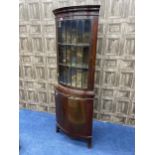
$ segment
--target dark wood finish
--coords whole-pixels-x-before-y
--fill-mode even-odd
[[[77,138],[82,138],[86,139],[89,148],[93,147],[92,146],[92,125],[93,115],[94,85],[94,79],[95,67],[96,53],[97,35],[98,23],[99,5],[88,5],[84,6],[77,6],[60,8],[53,11],[56,17],[56,27],[57,49],[57,55],[58,77],[59,77],[57,86],[55,84],[55,91],[56,113],[56,122],[57,120],[56,128],[56,132],[62,131],[72,137]]]
[[[98,25],[98,17],[94,17],[94,19],[92,23],[93,24],[92,27],[92,31],[93,37],[91,39],[91,46],[92,44],[91,49],[91,54],[92,52],[91,56],[90,61],[91,70],[89,72],[89,89],[92,90],[94,89],[94,80],[95,68],[96,54],[96,47],[97,39]]]

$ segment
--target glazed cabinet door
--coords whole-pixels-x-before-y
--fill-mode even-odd
[[[59,75],[58,82],[63,85],[73,88],[84,89],[88,89],[88,82],[90,65],[91,47],[91,37],[92,19],[89,19],[81,17],[81,19],[77,19],[77,20],[71,18],[60,20],[60,18],[57,22],[57,32],[58,36],[57,40],[58,40],[57,44],[58,54],[58,71]]]

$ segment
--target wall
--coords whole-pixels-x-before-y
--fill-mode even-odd
[[[51,10],[61,7],[75,5],[96,4],[100,4],[101,6],[98,31],[98,43],[97,52],[96,69],[95,92],[96,93],[94,107],[94,118],[101,120],[134,125],[134,74],[134,54],[135,50],[134,48],[135,44],[134,37],[135,39],[134,22],[134,0],[56,0],[58,1],[50,0],[21,0],[19,6],[20,15],[19,19],[20,43],[20,82],[20,108],[26,108],[41,111],[55,112],[54,94],[53,85],[57,81],[56,76],[56,59],[55,36],[55,25],[54,16]]]

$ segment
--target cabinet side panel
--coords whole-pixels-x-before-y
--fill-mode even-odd
[[[91,90],[95,89],[94,88],[94,79],[95,69],[96,53],[97,36],[98,28],[98,17],[94,17],[94,19],[92,21],[92,30],[91,34],[92,32],[91,37],[92,35],[91,42],[91,51],[90,56],[91,54],[89,65],[90,65],[89,74],[89,79],[87,80],[89,80],[88,84],[89,82],[88,88]]]

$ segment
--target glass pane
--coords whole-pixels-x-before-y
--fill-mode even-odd
[[[77,24],[75,20],[74,19],[71,23],[71,43],[75,44],[76,42],[77,44]]]
[[[63,81],[62,68],[63,67],[59,66],[59,81],[62,82]]]
[[[70,48],[71,54],[71,66],[76,66],[77,62],[76,51],[76,47],[71,46]]]
[[[72,85],[71,72],[71,68],[69,66],[67,70],[68,79],[68,83],[67,83],[70,87]]]
[[[66,38],[66,33],[65,29],[66,25],[65,26],[65,21],[62,21],[61,28],[62,26],[62,34],[59,35],[62,35],[62,38],[60,42],[63,42],[61,43],[65,42]]]
[[[58,48],[59,52],[59,63],[67,64],[66,63],[66,47],[64,46],[60,46],[60,44]]]
[[[69,85],[71,85],[71,77],[70,79],[71,72],[70,74],[71,70],[70,72],[71,69],[65,66],[61,66],[60,64],[59,69],[59,81],[64,84]]]
[[[71,76],[72,86],[75,87],[76,87],[76,69],[72,68],[71,71]]]
[[[64,76],[64,81],[63,82],[67,84],[68,83],[68,79],[67,68],[66,67],[62,67],[64,68],[63,72]]]
[[[90,48],[87,46],[81,46],[82,43],[89,43],[90,39],[91,25],[91,20],[79,19],[81,20],[70,20],[62,21],[58,22],[58,39],[59,45],[58,43],[59,61],[59,81],[64,84],[70,86],[80,88],[87,88],[88,86],[88,76],[89,56],[89,52]]]
[[[59,66],[59,81],[63,83],[66,83],[67,81],[67,74],[66,73],[67,69],[65,67],[61,66]]]
[[[58,21],[58,42],[65,43],[89,43],[90,39],[91,25],[91,20],[87,19],[83,20],[70,20],[62,21]]]
[[[69,46],[66,46],[66,61],[69,66],[71,63],[71,50]]]
[[[84,67],[88,67],[89,63],[88,65],[89,61],[89,48],[88,47],[84,47],[83,50],[83,65]]]
[[[82,75],[82,88],[87,88],[88,86],[88,71],[87,70],[83,70]]]
[[[81,88],[82,87],[81,83],[82,84],[81,82],[82,78],[82,72],[79,68],[77,71],[77,88]]]
[[[77,65],[78,65],[85,68],[88,67],[89,59],[89,48],[87,47],[77,47],[77,51],[76,49],[77,55]]]
[[[71,21],[65,21],[66,23],[65,27],[66,25],[66,43],[71,43],[71,27],[72,29]]]
[[[58,42],[62,42],[62,22],[60,21],[59,20],[57,24],[58,26]]]
[[[59,46],[58,48],[59,52],[59,56],[58,59],[59,57],[59,62],[62,63],[63,61],[63,50],[62,46]]]
[[[77,52],[76,50],[77,54],[77,65],[82,66],[83,53],[82,48],[83,47],[77,47]]]
[[[77,20],[78,26],[77,28],[78,32],[77,41],[78,43],[82,43],[83,42],[83,38],[84,26],[84,21],[83,20],[79,20],[78,22]]]
[[[88,19],[89,20],[85,20],[84,27],[83,40],[84,43],[89,43],[90,39],[91,27],[91,21]]]

